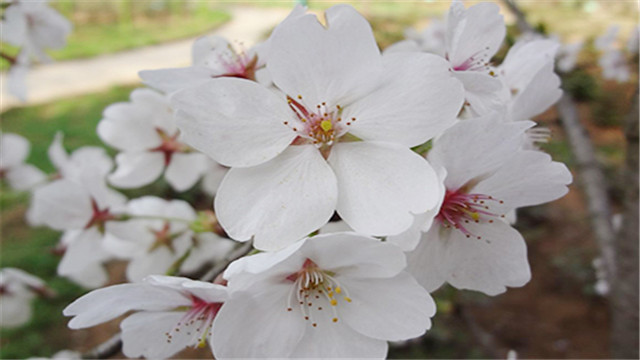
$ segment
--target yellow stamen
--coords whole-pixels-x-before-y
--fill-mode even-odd
[[[350,303],[351,301],[352,303],[352,299],[348,297],[344,297],[345,300]]]
[[[341,289],[340,287],[336,287],[335,292],[338,294],[340,294],[342,290]]]
[[[337,300],[335,299],[331,299],[330,303],[331,303],[332,306],[336,306],[337,304]]]
[[[321,128],[326,132],[330,131],[332,128],[332,122],[328,120],[325,120],[320,123]]]

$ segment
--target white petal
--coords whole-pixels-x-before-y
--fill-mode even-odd
[[[136,358],[143,356],[150,359],[164,359],[170,357],[176,353],[193,344],[196,324],[189,325],[181,323],[185,315],[185,312],[176,311],[168,312],[141,312],[133,314],[128,317],[121,323],[123,346],[122,350],[127,357]],[[168,339],[167,333],[171,333],[171,339]],[[181,331],[174,331],[177,327]]]
[[[520,233],[501,220],[490,224],[466,224],[465,226],[474,236],[482,236],[482,240],[475,237],[468,238],[460,231],[451,229],[450,237],[441,239],[447,241],[447,253],[443,255],[449,263],[451,270],[447,275],[447,281],[456,288],[480,291],[490,295],[496,295],[505,291],[507,287],[519,287],[525,285],[530,279],[531,275],[527,257],[526,245]]]
[[[48,149],[48,156],[51,162],[56,169],[62,169],[66,167],[69,160],[69,156],[63,146],[63,140],[64,134],[60,131],[55,134],[54,140]]]
[[[378,142],[354,142],[350,143],[339,143],[333,147],[329,161],[338,178],[339,196],[337,210],[344,221],[357,231],[364,234],[385,236],[397,234],[408,229],[413,222],[412,213],[422,213],[434,207],[438,199],[438,181],[435,173],[427,161],[407,148],[395,144]]]
[[[340,317],[351,327],[362,334],[378,339],[395,341],[408,339],[423,335],[431,326],[430,318],[434,315],[436,310],[434,301],[425,289],[420,286],[408,273],[403,272],[395,277],[387,279],[355,279],[344,277],[339,278],[344,288],[348,290],[352,303],[340,302],[337,308]]]
[[[553,68],[554,65],[553,60],[549,60],[546,65],[542,67],[524,89],[516,95],[510,107],[509,120],[513,121],[526,120],[531,118],[543,112],[560,99],[562,92],[560,88],[560,78],[554,73]]]
[[[274,30],[269,41],[267,69],[272,76],[274,83],[285,93],[294,98],[300,95],[310,108],[325,102],[334,106],[338,104],[343,105],[366,94],[377,82],[382,72],[381,57],[370,26],[364,17],[349,5],[336,5],[325,11],[326,27],[323,26],[313,14],[305,14],[299,9],[295,11]]]
[[[161,145],[161,139],[155,128],[156,125],[154,119],[159,116],[155,113],[161,110],[157,107],[148,107],[141,104],[129,102],[112,104],[104,110],[103,118],[98,125],[97,132],[102,141],[120,150],[125,151],[144,150],[154,148]],[[168,112],[165,116],[172,116]],[[152,91],[147,89],[138,89],[141,90]]]
[[[435,167],[445,167],[448,173],[444,183],[448,189],[457,189],[473,178],[493,172],[520,149],[523,143],[523,135],[525,130],[533,126],[533,122],[526,121],[506,123],[500,121],[497,112],[483,118],[470,121],[462,121],[449,129],[441,136],[435,140],[432,150],[429,152],[428,159]]]
[[[139,75],[145,84],[169,94],[173,92],[193,86],[199,85],[221,74],[214,69],[202,66],[191,66],[193,67],[151,70],[139,71]]]
[[[30,296],[28,297],[17,295],[3,295],[2,300],[0,303],[0,327],[5,328],[20,326],[28,322],[32,314]]]
[[[255,358],[259,357],[280,358],[289,357],[297,344],[304,334],[305,322],[297,307],[292,311],[287,311],[288,298],[291,284],[275,283],[255,283],[250,294],[241,291],[233,293],[231,298],[224,304],[214,320],[212,347],[215,358]],[[251,339],[249,345],[245,339]]]
[[[386,341],[375,339],[361,334],[340,322],[334,323],[330,320],[332,316],[328,313],[315,319],[317,326],[313,328],[308,324],[304,336],[297,345],[290,358],[319,358],[328,359],[332,358],[351,359],[373,359],[371,358],[383,359],[387,357],[388,345]]]
[[[30,164],[25,164],[23,165],[15,166],[7,173],[6,177],[9,184],[13,189],[21,191],[22,190],[30,190],[37,185],[42,184],[46,181],[47,178],[43,171]]]
[[[507,162],[490,177],[482,181],[472,189],[474,193],[488,194],[504,202],[504,210],[498,204],[493,211],[500,209],[500,214],[504,213],[505,209],[511,209],[524,206],[536,205],[555,200],[565,195],[568,191],[567,185],[572,182],[572,175],[564,164],[557,162],[553,162],[548,154],[537,151],[521,151]]]
[[[57,271],[59,275],[67,277],[86,288],[96,288],[104,285],[108,279],[108,275],[102,263],[111,257],[102,246],[102,235],[96,228],[91,228],[73,235],[73,240],[66,247],[64,255],[58,266]]]
[[[409,147],[421,144],[436,136],[452,125],[463,104],[463,90],[459,82],[450,75],[447,62],[438,56],[422,53],[393,53],[383,56],[385,75],[382,81],[383,85],[374,92],[346,107],[342,116],[347,119],[355,117],[357,121],[351,121],[349,132],[363,139],[395,142]]]
[[[399,246],[404,251],[412,251],[418,244],[422,235],[423,228],[427,227],[428,228],[435,217],[439,209],[435,209],[421,214],[415,215],[413,224],[408,230],[396,235],[388,236],[386,240]]]
[[[445,283],[448,275],[456,264],[451,263],[447,256],[447,239],[440,239],[440,225],[435,223],[428,232],[423,234],[416,248],[412,251],[407,253],[407,270],[418,282],[422,286],[430,293],[438,289],[441,285]]]
[[[215,202],[216,214],[221,224],[230,237],[239,241],[245,241],[254,236],[254,247],[263,250],[273,250],[282,248],[304,237],[327,223],[335,209],[337,194],[337,187],[334,174],[318,150],[312,144],[290,147],[273,160],[259,166],[248,168],[234,168],[230,170],[220,186]]]
[[[282,123],[293,117],[293,112],[289,108],[285,99],[279,97],[266,88],[254,82],[232,78],[218,78],[203,84],[177,92],[172,97],[172,102],[179,111],[177,122],[185,142],[208,155],[225,166],[252,166],[266,162],[282,152],[298,134]]]
[[[0,168],[7,169],[20,164],[25,161],[30,151],[30,145],[29,141],[20,135],[8,133],[3,133],[0,138],[1,163]]]
[[[212,196],[216,194],[220,184],[228,171],[228,168],[221,165],[212,160],[208,160],[208,165],[202,180],[202,189],[208,194]]]
[[[116,157],[116,161],[117,167],[114,173],[110,174],[108,178],[110,183],[114,186],[122,188],[134,188],[143,186],[151,183],[159,177],[164,168],[165,161],[164,154],[160,152],[121,152]]]
[[[505,36],[506,29],[502,15],[500,15],[500,9],[496,4],[490,3],[480,3],[460,12],[460,9],[454,10],[452,5],[452,9],[449,14],[449,29],[455,31],[447,35],[448,51],[449,59],[454,66],[459,66],[471,57],[480,53],[486,53],[486,59],[487,63],[493,55],[497,52]],[[460,18],[453,21],[453,16]],[[461,3],[458,3],[460,7],[462,7]]]
[[[191,300],[177,291],[143,283],[135,284],[121,284],[95,290],[79,298],[64,309],[63,314],[67,316],[75,316],[67,325],[73,329],[90,327],[113,319],[131,310],[139,310],[156,311],[169,310],[181,306],[191,305]]]
[[[207,169],[207,158],[204,154],[196,153],[189,153],[185,154],[181,153],[174,153],[168,166],[165,173],[165,178],[175,191],[181,192],[190,189],[199,179]]]
[[[75,183],[68,180],[58,180],[47,185],[40,187],[34,191],[32,202],[33,206],[34,216],[39,219],[42,219],[45,224],[52,228],[57,230],[76,229],[84,228],[88,223],[92,216],[93,212],[90,195],[82,188]]]
[[[479,116],[488,114],[491,110],[498,110],[502,108],[503,102],[499,93],[503,85],[499,79],[484,73],[469,71],[454,71],[453,75],[462,82],[465,92],[465,99],[470,105],[473,112]]]
[[[335,233],[315,236],[307,240],[305,244],[299,251],[323,269],[338,273],[342,276],[347,276],[351,278],[388,278],[396,275],[405,268],[406,262],[404,254],[400,248],[392,244],[382,242],[376,239],[354,233]]]
[[[7,76],[7,91],[11,94],[15,96],[22,101],[26,101],[28,96],[27,80],[27,76],[29,71],[29,67],[28,63],[24,64],[19,62],[10,67]]]

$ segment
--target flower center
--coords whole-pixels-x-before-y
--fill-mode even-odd
[[[463,62],[459,64],[453,66],[453,71],[481,71],[479,72],[489,71],[489,60],[488,46],[483,50],[481,50],[472,55]],[[449,61],[448,53],[446,57]]]
[[[175,328],[170,331],[165,333],[167,343],[172,343],[175,333],[185,332],[187,336],[192,336],[187,344],[202,347],[206,346],[206,340],[211,334],[211,329],[214,318],[224,303],[215,302],[211,303],[190,294],[192,305],[187,309],[185,314],[182,319],[178,322]]]
[[[293,281],[287,304],[287,311],[292,312],[294,304],[297,303],[305,321],[310,321],[313,327],[317,327],[316,316],[321,315],[326,307],[331,308],[332,322],[334,323],[338,322],[338,316],[336,308],[339,304],[339,300],[343,300],[347,303],[351,303],[351,299],[346,288],[342,287],[338,281],[333,276],[331,272],[322,270],[311,260],[307,259],[303,265],[302,269],[296,273],[289,275],[286,280]]]
[[[148,251],[150,253],[160,247],[165,246],[173,253],[175,253],[175,249],[173,244],[173,240],[180,236],[180,233],[174,234],[171,233],[170,223],[167,221],[165,221],[162,228],[159,230],[149,229],[150,232],[154,234],[155,240],[151,246]]]
[[[174,135],[169,135],[166,131],[160,128],[156,128],[156,131],[162,141],[161,145],[157,147],[150,150],[150,151],[155,152],[162,152],[164,156],[165,166],[168,166],[171,161],[173,154],[177,152],[185,152],[189,151],[189,147],[182,143],[177,140],[179,134],[177,131]]]
[[[300,136],[292,143],[295,145],[312,143],[323,152],[323,155],[328,155],[328,151],[337,140],[348,132],[348,127],[356,120],[355,116],[349,119],[342,119],[341,115],[342,109],[340,105],[330,106],[323,102],[310,109],[302,100],[302,96],[298,95],[296,100],[288,96],[287,99],[289,106],[296,116],[299,121],[294,124],[288,121],[284,121],[284,124],[288,126]]]
[[[109,212],[109,208],[100,209],[97,203],[94,199],[91,199],[91,203],[93,212],[92,216],[88,223],[85,226],[85,230],[95,226],[102,232],[104,231],[105,222],[116,219],[116,216]]]
[[[493,217],[504,217],[504,215],[499,215],[490,211],[489,203],[494,202],[503,203],[503,201],[495,199],[491,196],[482,194],[469,194],[459,190],[447,190],[445,196],[443,203],[436,218],[442,223],[445,228],[452,228],[457,229],[464,233],[468,239],[473,235],[464,225],[472,222],[479,223],[483,221],[490,223],[494,223]],[[481,235],[476,237],[481,240]]]
[[[242,50],[238,53],[231,45],[227,46],[230,51],[219,55],[217,59],[224,69],[225,73],[220,76],[227,77],[232,77],[241,78],[254,81],[256,80],[255,75],[257,68],[258,59],[257,55],[250,57]]]

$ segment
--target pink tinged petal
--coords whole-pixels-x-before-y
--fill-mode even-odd
[[[317,327],[305,329],[304,336],[297,345],[290,358],[315,358],[370,359],[374,358],[381,359],[385,359],[388,351],[388,345],[386,341],[372,338],[361,334],[339,321],[336,323],[331,322],[331,316],[317,316]]]
[[[231,238],[244,242],[254,236],[254,247],[263,250],[277,250],[303,238],[328,222],[335,210],[338,191],[335,176],[318,150],[312,144],[290,147],[273,160],[259,166],[248,168],[232,168],[221,184],[215,202],[216,214],[220,223]]]
[[[497,113],[492,113],[483,118],[460,122],[446,131],[443,135],[435,140],[433,147],[428,156],[428,160],[436,167],[444,167],[447,171],[445,182],[447,189],[457,189],[476,177],[493,172],[522,147],[524,132],[533,126],[534,122],[526,121],[505,123],[500,120]]]
[[[126,318],[120,325],[122,330],[123,352],[127,357],[134,358],[143,357],[151,359],[164,359],[170,357],[180,351],[189,346],[196,345],[200,338],[196,333],[196,329],[199,324],[195,323],[190,325],[181,323],[186,313],[178,311],[164,312],[141,312],[133,314]],[[174,331],[177,327],[181,331]],[[171,338],[168,337],[167,333],[171,334]]]
[[[435,315],[436,309],[435,304],[428,292],[424,289],[407,273],[403,271],[395,277],[386,279],[356,279],[339,276],[338,280],[342,283],[344,289],[348,289],[352,302],[338,304],[339,318],[352,328],[363,335],[377,339],[394,341],[411,339],[423,335],[431,326],[431,317]]]
[[[536,73],[531,82],[514,97],[509,109],[509,120],[514,121],[523,120],[527,120],[543,112],[559,100],[563,92],[560,88],[560,78],[554,73],[553,69],[554,63],[552,59]]]
[[[116,162],[117,166],[114,172],[108,176],[109,183],[116,187],[125,188],[134,188],[143,186],[151,183],[159,177],[164,169],[165,160],[163,154],[159,152],[123,152],[116,155]]]
[[[452,7],[449,17],[449,31],[454,31],[447,34],[447,49],[450,62],[456,67],[462,65],[466,61],[473,56],[478,58],[480,54],[484,55],[483,58],[487,63],[497,51],[502,43],[506,32],[506,27],[502,15],[500,15],[500,9],[496,4],[488,3],[483,3],[477,4],[465,10],[459,8],[464,6],[460,3],[452,4]],[[458,10],[454,10],[454,5],[458,6]],[[458,19],[451,19],[455,17]]]
[[[44,183],[47,179],[47,178],[43,171],[30,164],[25,164],[23,165],[15,166],[7,173],[6,177],[10,187],[16,190],[22,191],[23,190],[31,190],[35,186]]]
[[[139,76],[145,84],[168,94],[190,87],[199,85],[213,78],[221,75],[220,71],[203,66],[192,66],[192,67],[151,70],[147,70],[139,72]]]
[[[372,93],[358,100],[350,106],[345,107],[343,118],[349,119],[356,118],[350,125],[349,131],[358,137],[367,140],[376,140],[392,142],[410,147],[421,144],[436,136],[452,125],[463,104],[464,94],[460,83],[449,74],[447,61],[437,56],[423,53],[390,53],[383,57],[385,74],[381,81],[383,85]]]
[[[165,178],[174,190],[181,192],[190,189],[197,182],[207,169],[207,158],[204,154],[196,153],[174,153],[168,166],[165,173]]]
[[[450,230],[448,238],[442,240],[448,241],[447,253],[443,254],[449,264],[450,268],[447,274],[447,281],[456,288],[480,291],[488,295],[496,295],[506,291],[506,287],[519,287],[525,285],[530,279],[531,275],[527,257],[527,250],[524,240],[518,231],[502,221],[496,221],[489,224],[478,224],[472,223],[465,225],[472,234],[482,237],[468,237],[458,230]]]
[[[238,291],[232,293],[231,298],[223,305],[214,322],[213,331],[212,348],[215,358],[284,358],[289,357],[304,334],[307,324],[296,306],[293,311],[287,311],[288,302],[291,288],[293,284],[289,282],[281,283],[263,281],[257,282],[250,286],[252,292]],[[252,339],[248,345],[246,339]]]
[[[462,82],[465,92],[465,100],[469,103],[470,107],[474,114],[481,116],[500,109],[505,105],[500,94],[503,84],[499,79],[488,74],[478,72],[464,71],[454,71],[453,75]]]
[[[540,204],[555,200],[565,195],[568,191],[568,186],[572,181],[572,175],[565,165],[558,162],[554,162],[548,154],[537,151],[521,151],[507,162],[490,177],[480,182],[472,191],[476,193],[488,194],[504,202],[504,206],[499,208],[499,203],[495,210],[501,210],[502,213],[515,208]]]
[[[306,244],[299,251],[321,268],[350,278],[389,278],[395,276],[405,268],[406,264],[405,256],[400,248],[391,244],[382,242],[376,239],[354,233],[338,233],[334,234],[318,235],[307,240]]]
[[[30,151],[30,144],[28,140],[19,135],[8,133],[3,133],[0,138],[0,151],[1,161],[0,168],[7,169],[19,165],[25,161]]]
[[[353,142],[351,143],[339,143],[333,147],[329,161],[338,179],[339,196],[337,210],[343,220],[359,233],[380,236],[393,235],[407,230],[413,223],[413,213],[422,213],[434,207],[438,200],[438,182],[436,174],[427,161],[409,149],[396,144],[379,142]]]
[[[93,210],[89,193],[77,184],[68,180],[59,180],[38,188],[34,191],[32,203],[35,217],[42,220],[46,225],[56,230],[81,229],[85,227],[89,222],[93,214]]]
[[[68,324],[69,328],[76,329],[90,327],[113,319],[131,310],[161,311],[173,309],[178,307],[191,305],[191,299],[175,290],[151,285],[144,283],[121,284],[95,290],[79,298],[64,309],[63,314],[67,316],[75,316]]]
[[[283,92],[292,97],[301,95],[308,106],[313,107],[324,102],[343,105],[361,97],[374,88],[382,74],[381,57],[370,26],[366,19],[349,5],[336,5],[325,11],[326,27],[323,26],[313,14],[304,14],[302,8],[298,8],[274,30],[269,40],[268,59],[267,68],[275,83]]]
[[[438,289],[447,279],[447,275],[455,264],[451,263],[446,256],[448,243],[446,239],[440,239],[440,226],[435,224],[428,232],[423,234],[416,248],[412,251],[407,253],[407,270],[417,281],[422,286],[430,293]]]
[[[298,134],[282,122],[293,119],[293,113],[287,104],[285,98],[277,96],[274,92],[254,82],[232,78],[220,78],[178,92],[171,97],[175,108],[179,110],[177,122],[182,132],[183,141],[210,156],[225,166],[242,167],[253,166],[264,163],[278,155],[293,141]]]
[[[72,235],[75,235],[65,248],[65,252],[63,257],[58,266],[57,271],[59,275],[67,277],[86,288],[96,288],[104,285],[108,279],[107,273],[102,263],[111,257],[105,250],[102,245],[103,236],[96,228],[91,228]]]

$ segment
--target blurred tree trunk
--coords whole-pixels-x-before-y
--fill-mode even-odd
[[[625,167],[623,177],[625,192],[623,224],[614,242],[616,258],[616,275],[613,280],[610,297],[612,321],[611,337],[611,353],[613,358],[626,359],[639,359],[639,353],[639,252],[639,214],[638,210],[639,190],[638,164],[639,160],[639,125],[638,91],[636,92],[633,106],[625,124],[625,134],[627,143]]]

